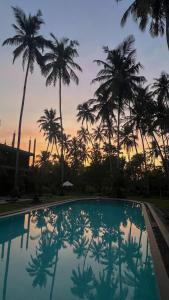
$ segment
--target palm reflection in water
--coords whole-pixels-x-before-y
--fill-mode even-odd
[[[28,219],[28,228],[27,237],[34,241],[34,247],[32,253],[26,266],[26,272],[30,276],[32,283],[32,294],[35,289],[48,289],[48,299],[53,300],[57,298],[66,300],[73,299],[106,300],[140,299],[155,300],[154,295],[158,295],[151,255],[149,249],[149,244],[145,230],[144,219],[138,204],[128,204],[121,202],[111,204],[107,202],[92,202],[72,203],[33,212]],[[58,294],[57,286],[60,280],[64,281],[64,288],[70,296],[66,299]],[[65,252],[69,259],[69,272],[66,273],[67,265],[63,258]],[[4,278],[5,291],[7,288],[7,274]],[[7,260],[7,268],[8,270],[10,256],[8,253]],[[29,239],[25,245],[29,246]],[[60,261],[63,266],[58,266]],[[5,300],[5,292],[2,299]]]

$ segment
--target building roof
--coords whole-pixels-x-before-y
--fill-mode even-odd
[[[6,151],[15,153],[17,150],[17,148],[4,144],[0,143],[0,151]],[[28,156],[33,156],[33,153],[23,150],[20,149],[20,153],[23,155]]]

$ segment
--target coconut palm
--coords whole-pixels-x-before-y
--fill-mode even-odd
[[[97,94],[95,100],[94,98],[92,103],[93,105],[93,109],[96,113],[96,121],[100,121],[100,125],[104,131],[104,137],[108,138],[108,146],[107,148],[109,156],[110,173],[112,176],[112,164],[111,160],[112,150],[111,152],[112,147],[113,127],[113,122],[115,119],[114,111],[115,107],[115,104],[111,96],[107,90],[103,90]]]
[[[105,129],[100,123],[100,126],[98,126],[95,128],[93,128],[92,136],[94,140],[94,142],[98,142],[100,143],[105,141],[105,137],[104,134],[105,130],[103,129]]]
[[[128,156],[128,160],[130,161],[130,153],[136,145],[136,148],[138,144],[136,142],[137,136],[132,134],[134,133],[133,132],[131,126],[125,125],[124,127],[123,125],[123,130],[121,132],[121,143],[124,147],[126,151]]]
[[[149,27],[149,31],[150,33],[153,37],[166,34],[166,36],[168,47],[169,49],[169,2],[166,0],[152,0],[146,1],[138,0],[134,0],[124,14],[121,20],[121,25],[124,26],[129,16],[132,15],[134,20],[138,23],[140,30],[145,31],[146,27],[150,26]],[[121,0],[115,0],[118,2]]]
[[[73,248],[73,252],[77,255],[77,259],[80,259],[81,257],[85,257],[88,251],[88,249],[89,239],[84,236],[85,237],[82,237],[77,241],[74,242]]]
[[[73,286],[71,289],[72,294],[77,297],[82,299],[85,298],[91,299],[91,295],[93,288],[93,271],[91,267],[91,266],[84,268],[81,271],[79,264],[77,270],[74,269],[72,272],[71,281],[72,279]]]
[[[41,154],[37,155],[37,165],[41,167],[47,165],[49,162],[50,157],[50,153],[46,151],[41,151]]]
[[[139,72],[142,67],[141,64],[136,62],[136,51],[133,47],[135,40],[133,36],[130,36],[122,42],[117,48],[111,50],[107,47],[103,48],[106,55],[106,61],[98,60],[94,60],[98,65],[103,67],[99,72],[96,77],[92,82],[99,82],[100,85],[95,94],[98,95],[101,93],[106,92],[110,99],[116,104],[117,118],[117,140],[118,160],[119,162],[120,146],[120,132],[121,114],[123,113],[124,107],[133,96],[133,94],[136,89],[137,85],[145,81],[144,77],[139,75]]]
[[[12,25],[16,33],[13,37],[8,38],[3,42],[3,46],[6,45],[14,46],[16,47],[13,53],[13,64],[16,59],[22,56],[22,62],[23,70],[26,65],[26,70],[24,83],[22,100],[19,120],[17,145],[16,164],[15,175],[14,190],[18,192],[18,188],[19,162],[19,153],[21,138],[22,122],[25,100],[28,76],[29,72],[33,72],[34,68],[34,64],[37,63],[41,66],[42,64],[42,54],[44,47],[50,45],[39,33],[42,24],[44,23],[40,9],[35,16],[30,14],[27,16],[23,10],[17,7],[12,7],[16,23]]]
[[[90,256],[92,259],[93,257],[95,261],[99,263],[100,263],[101,259],[103,259],[104,251],[104,247],[102,241],[98,241],[100,240],[96,241],[98,242],[94,241],[92,242],[91,247],[91,252]]]
[[[91,166],[99,167],[101,164],[103,157],[103,155],[99,144],[98,143],[94,143],[94,144],[90,152],[90,153]]]
[[[84,122],[86,123],[86,127],[88,130],[88,123],[92,125],[94,124],[95,120],[95,116],[93,110],[93,108],[91,108],[90,103],[89,101],[85,102],[83,104],[79,104],[77,107],[78,112],[77,115],[77,121],[80,122],[81,120],[82,124],[83,127]]]
[[[80,141],[87,145],[90,141],[91,139],[90,134],[88,130],[89,129],[87,129],[82,126],[80,129],[80,130],[77,131],[77,136]]]
[[[168,106],[169,108],[169,74],[165,72],[162,72],[159,78],[155,78],[152,87],[154,90],[154,95],[157,95],[158,101],[165,104],[167,108]]]
[[[55,86],[57,81],[59,81],[59,109],[60,115],[61,137],[61,185],[63,184],[64,172],[64,161],[63,146],[64,148],[63,141],[63,129],[62,108],[62,83],[65,85],[69,85],[72,80],[77,84],[80,82],[74,70],[82,71],[81,67],[76,63],[75,63],[73,58],[78,57],[77,46],[79,46],[78,42],[74,40],[69,40],[68,38],[64,38],[59,41],[53,34],[51,34],[52,40],[50,47],[50,51],[44,55],[44,59],[45,65],[42,72],[47,77],[46,82],[47,86],[51,84]]]
[[[33,281],[33,287],[35,287],[39,285],[41,287],[46,287],[47,282],[47,278],[48,276],[52,277],[52,266],[54,265],[54,261],[53,260],[55,256],[55,245],[53,241],[51,241],[50,233],[48,231],[44,231],[46,232],[43,232],[38,245],[36,249],[36,254],[34,258],[31,254],[31,260],[28,264],[28,266],[26,269],[30,276],[34,278]]]
[[[166,160],[167,158],[167,151],[169,128],[169,74],[162,72],[159,78],[154,79],[154,82],[152,86],[154,90],[154,94],[156,97],[157,102],[156,121],[156,125],[158,125],[160,130],[163,145],[164,155]]]
[[[88,160],[89,154],[87,150],[86,145],[79,140],[78,138],[74,137],[73,137],[70,144],[69,154],[69,158],[72,168],[76,170],[81,167],[82,167],[84,163]]]
[[[51,143],[56,145],[60,135],[60,118],[58,117],[56,117],[56,110],[51,108],[50,110],[46,109],[44,111],[44,116],[43,114],[37,122],[38,124],[39,122],[40,131],[43,131],[45,137],[48,142],[46,151],[48,152],[49,144]]]
[[[148,123],[153,123],[155,108],[154,103],[152,97],[152,93],[149,89],[149,86],[141,87],[142,86],[138,87],[134,97],[132,109],[131,107],[131,114],[129,122],[127,124],[132,127],[133,127],[135,131],[139,131],[140,133],[141,140],[143,151],[144,158],[145,168],[147,171],[146,151],[145,146],[145,142],[144,140],[148,130]]]

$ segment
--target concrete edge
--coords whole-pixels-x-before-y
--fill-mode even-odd
[[[159,288],[161,299],[161,300],[165,300],[167,299],[166,296],[169,295],[169,280],[162,258],[160,251],[155,238],[151,224],[149,218],[144,202],[142,205],[143,214],[144,214],[145,223],[149,239],[150,243],[150,247],[154,265],[156,277],[157,277],[157,281]]]
[[[150,210],[150,211],[154,218],[163,236],[163,237],[165,240],[169,248],[169,233],[166,227],[159,217],[155,210],[154,209],[153,205],[148,203],[147,204],[147,205]]]
[[[38,209],[42,209],[48,207],[56,206],[57,205],[61,205],[65,203],[68,203],[76,201],[85,200],[95,200],[104,199],[116,201],[118,200],[119,201],[133,202],[141,205],[143,203],[137,200],[134,200],[118,198],[111,198],[102,196],[98,196],[96,197],[92,197],[78,198],[74,198],[58,200],[55,202],[39,204],[37,205],[31,206],[27,208],[23,208],[18,210],[13,211],[9,211],[2,213],[0,213],[0,219],[3,218],[12,216],[24,213],[28,213],[32,211],[34,211]]]
[[[44,209],[48,207],[56,206],[61,205],[63,204],[72,202],[82,200],[97,200],[101,198],[99,197],[91,197],[87,198],[88,197],[84,198],[78,198],[57,200],[56,202],[46,203],[36,205],[28,207],[29,208],[23,208],[18,210],[12,211],[8,211],[4,213],[0,213],[0,219],[25,213],[30,213],[28,212],[34,211],[40,209]]]

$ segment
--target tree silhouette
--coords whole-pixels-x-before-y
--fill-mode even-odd
[[[121,20],[121,25],[124,26],[130,14],[133,16],[134,22],[135,20],[138,24],[140,30],[143,31],[149,26],[149,31],[153,38],[154,37],[166,34],[167,43],[169,49],[169,5],[168,1],[164,0],[151,1],[134,0],[124,14]],[[118,2],[121,0],[115,0]]]
[[[76,63],[75,63],[73,58],[78,57],[77,46],[79,46],[78,42],[74,40],[70,40],[66,38],[64,38],[60,41],[51,33],[52,41],[50,44],[50,51],[45,54],[44,58],[45,64],[43,68],[43,74],[47,77],[46,82],[47,86],[52,84],[55,86],[57,81],[59,81],[59,111],[60,115],[61,137],[61,185],[62,187],[64,176],[64,164],[63,149],[64,145],[63,138],[63,131],[62,106],[62,83],[65,85],[69,85],[72,79],[78,85],[79,80],[74,70],[82,71],[81,67]]]
[[[39,10],[36,15],[31,15],[30,13],[27,17],[23,10],[17,7],[12,7],[13,11],[16,22],[17,23],[12,25],[16,33],[13,37],[6,39],[3,43],[3,45],[17,46],[13,52],[13,64],[16,59],[22,56],[22,63],[23,69],[26,64],[26,70],[24,83],[22,100],[19,120],[18,133],[17,149],[16,160],[15,179],[14,188],[17,193],[18,189],[18,183],[19,161],[19,152],[21,139],[22,121],[24,108],[27,83],[29,71],[32,73],[34,69],[34,64],[37,63],[42,67],[43,61],[42,57],[42,53],[44,49],[44,47],[49,46],[49,42],[44,39],[39,33],[42,24],[44,24],[41,11]]]

